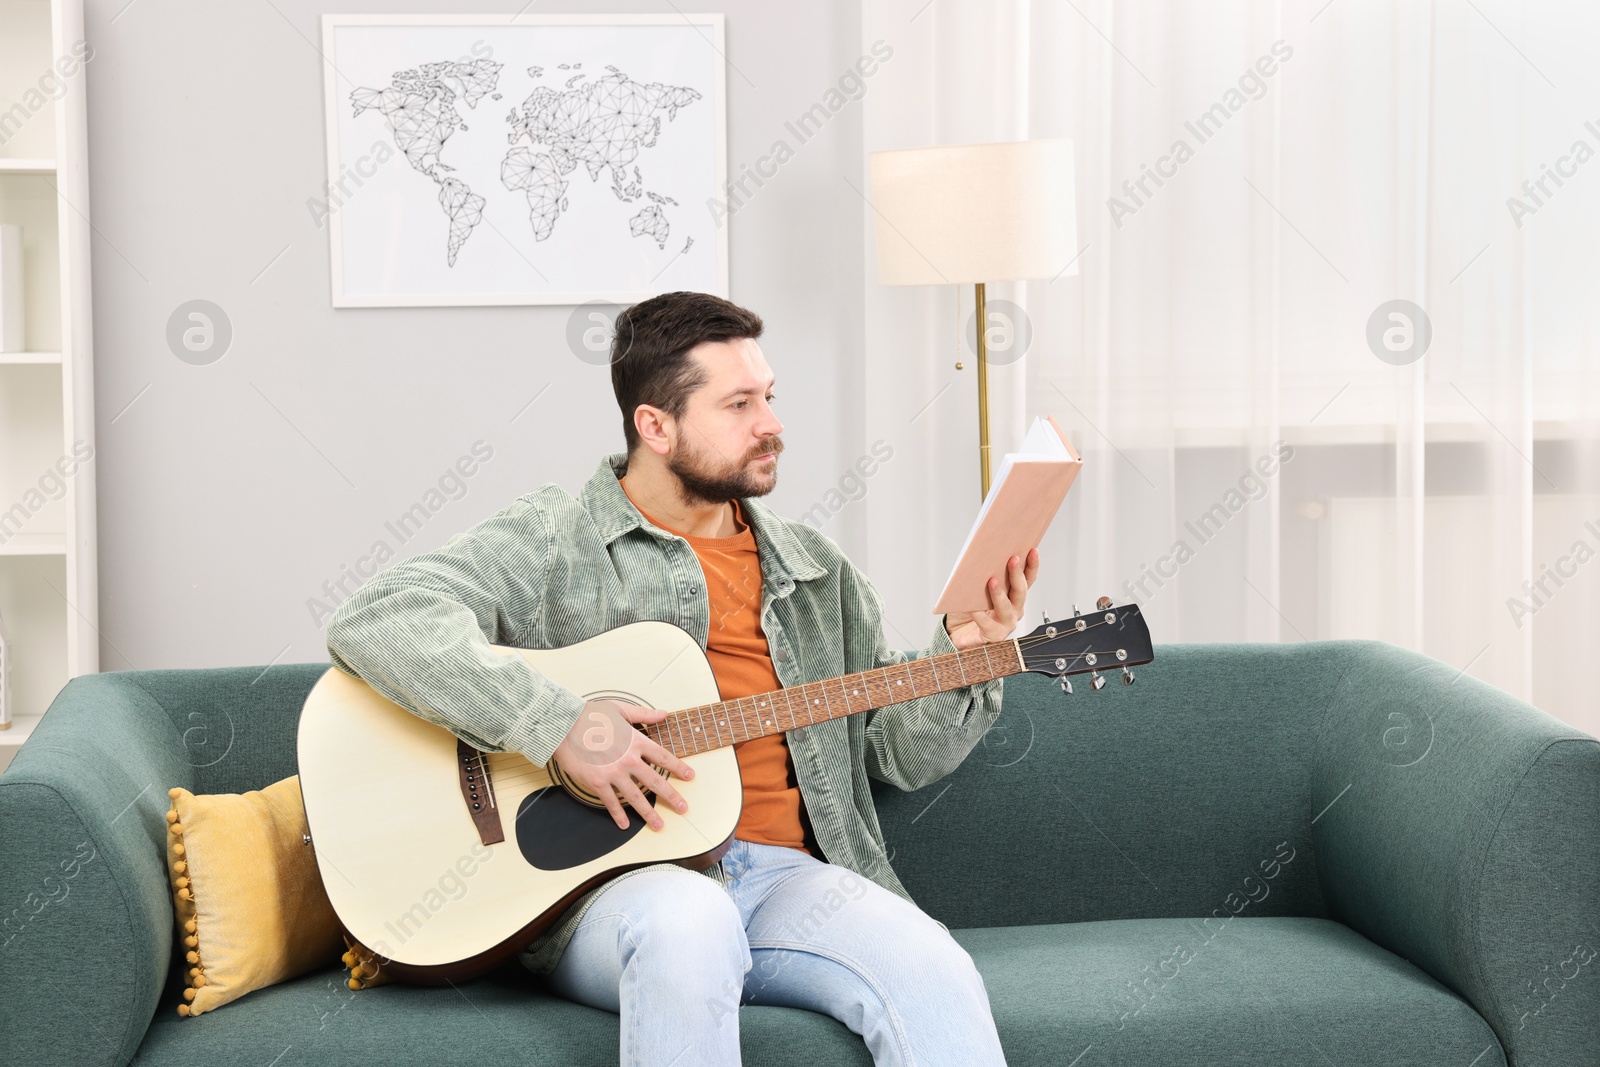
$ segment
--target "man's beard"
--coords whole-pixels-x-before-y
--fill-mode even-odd
[[[766,485],[766,469],[750,462],[767,453],[781,453],[785,445],[777,438],[772,438],[760,451],[745,455],[741,463],[730,470],[723,465],[721,453],[696,451],[687,435],[667,459],[667,466],[680,481],[680,496],[687,506],[696,506],[729,502],[736,498],[764,496],[777,486],[775,477],[770,485]]]

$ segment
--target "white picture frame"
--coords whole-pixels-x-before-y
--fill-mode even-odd
[[[306,208],[329,231],[332,305],[336,308],[534,305],[627,304],[681,288],[728,297],[727,212],[713,209],[727,194],[724,15],[670,14],[326,15],[322,17],[327,182]],[[615,136],[561,142],[560,153],[550,147],[547,119],[625,93],[617,119],[640,128],[639,139],[618,153]],[[604,79],[611,83],[587,97],[583,89]],[[633,151],[620,170],[609,163]]]

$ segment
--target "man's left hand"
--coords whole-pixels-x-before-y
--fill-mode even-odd
[[[1027,590],[1037,575],[1039,562],[1038,547],[1029,550],[1026,565],[1015,555],[1009,558],[1007,570],[1007,588],[1002,588],[1001,579],[990,577],[987,589],[993,608],[978,612],[952,612],[945,615],[945,628],[957,649],[966,649],[988,642],[1006,639],[1016,627],[1024,611]]]

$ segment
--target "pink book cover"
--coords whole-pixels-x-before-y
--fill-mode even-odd
[[[1031,451],[1007,454],[962,553],[933,611],[937,613],[989,611],[993,606],[986,590],[990,576],[1000,578],[1002,591],[1007,580],[1006,565],[1013,554],[1025,561],[1029,550],[1039,545],[1082,467],[1082,461],[1053,416],[1046,415],[1049,429],[1058,437],[1063,455],[1048,458]]]

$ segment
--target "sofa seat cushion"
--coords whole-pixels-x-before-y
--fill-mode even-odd
[[[1414,967],[1337,923],[1314,919],[1240,917],[1205,929],[1194,919],[1126,920],[953,931],[982,972],[1010,1066],[1213,1065],[1304,1067],[1365,1064],[1505,1067],[1499,1044],[1485,1022],[1462,1000]],[[276,1061],[369,1067],[374,1063],[504,1063],[580,1067],[614,1067],[619,1057],[617,1016],[544,994],[535,976],[510,970],[452,989],[387,986],[352,993],[331,969],[249,994],[219,1011],[188,1020],[159,1010],[136,1060],[141,1067],[259,1067]],[[871,1067],[861,1040],[833,1019],[793,1009],[748,1006],[739,1013],[745,1063]]]
[[[1304,918],[1237,917],[1230,920],[1151,919],[960,930],[954,933],[981,969],[1009,1064],[1153,1067],[1226,1067],[1324,1067],[1362,1064],[1503,1067],[1504,1059],[1492,1029],[1466,1002],[1412,965],[1337,922]]]

